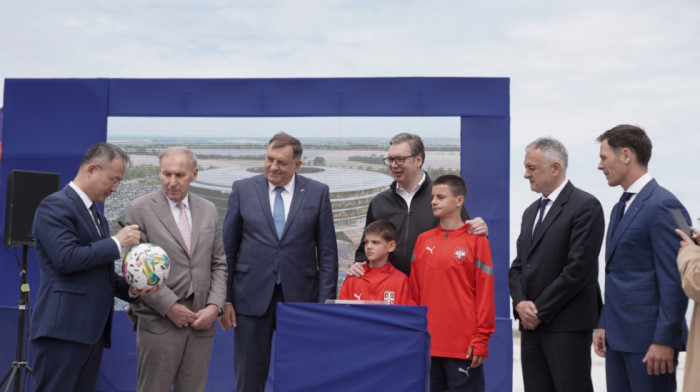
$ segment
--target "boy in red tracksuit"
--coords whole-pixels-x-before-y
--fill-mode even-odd
[[[433,185],[431,202],[434,215],[440,219],[440,226],[419,235],[415,246],[411,266],[410,283],[413,297],[417,304],[428,306],[428,328],[431,335],[431,391],[484,391],[484,374],[482,365],[488,356],[488,341],[495,328],[494,274],[488,237],[470,234],[460,216],[460,211],[466,195],[466,185],[460,176],[448,175],[438,178]]]
[[[389,220],[379,220],[372,223],[365,228],[364,242],[365,246],[365,252],[369,262],[364,268],[364,275],[359,277],[348,276],[342,285],[339,300],[377,301],[382,301],[386,304],[414,304],[411,298],[408,278],[404,273],[396,269],[388,261],[389,253],[395,249],[397,233],[396,227]]]

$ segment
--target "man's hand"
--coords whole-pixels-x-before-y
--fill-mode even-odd
[[[347,276],[360,277],[364,275],[364,266],[368,263],[366,262],[355,262],[357,263],[353,263],[347,271]]]
[[[647,364],[647,373],[650,375],[659,375],[674,372],[673,360],[674,358],[674,347],[656,343],[652,343],[645,356],[642,362]]]
[[[606,356],[605,330],[599,328],[594,336],[593,343],[594,350],[599,357],[605,358]]]
[[[140,290],[133,286],[132,285],[129,289],[130,294],[133,296],[148,295],[153,294],[157,292],[161,289],[162,286],[158,286],[149,288],[140,289]]]
[[[174,303],[171,307],[166,314],[166,315],[176,327],[181,328],[190,326],[190,324],[197,320],[197,315],[185,306],[178,303]]]
[[[214,304],[208,304],[206,307],[200,310],[196,314],[197,318],[191,325],[193,329],[204,330],[210,328],[213,324],[217,318],[219,314],[219,307]]]
[[[476,368],[482,365],[485,361],[487,357],[488,356],[475,355],[472,357],[472,352],[473,351],[471,345],[470,347],[469,345],[468,350],[466,358],[473,357],[472,358],[471,361],[472,361],[470,367],[472,368]]]
[[[524,329],[533,330],[537,328],[541,321],[537,316],[538,311],[533,301],[522,301],[517,304],[515,309],[520,319]]]
[[[221,326],[224,330],[228,330],[233,327],[237,327],[237,323],[236,319],[235,310],[231,303],[227,303],[224,305],[223,314],[217,318]]]
[[[122,247],[126,247],[132,245],[137,245],[140,241],[140,232],[137,225],[129,225],[122,228],[115,236],[117,240],[118,240]]]
[[[472,234],[479,235],[484,235],[484,236],[488,235],[488,228],[484,220],[480,217],[476,217],[475,219],[465,221],[465,223],[468,227],[468,232]]]

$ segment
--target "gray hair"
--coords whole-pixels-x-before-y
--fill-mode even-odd
[[[284,132],[279,132],[272,137],[267,145],[273,148],[280,148],[288,146],[292,146],[293,152],[293,159],[297,161],[302,159],[303,149],[300,141],[296,138]]]
[[[545,158],[550,162],[559,162],[565,172],[568,165],[568,154],[564,145],[558,140],[551,137],[541,137],[530,143],[526,148],[526,153],[529,153],[536,149],[540,150]]]
[[[197,158],[191,150],[185,147],[181,146],[172,146],[174,147],[169,147],[163,150],[159,155],[159,166],[164,156],[174,153],[180,153],[185,154],[189,158],[192,165],[191,168],[193,169],[197,168],[198,164]]]
[[[398,144],[404,142],[408,142],[412,155],[421,156],[421,167],[425,160],[425,151],[424,144],[420,136],[416,134],[404,133],[399,133],[390,139],[390,145]]]

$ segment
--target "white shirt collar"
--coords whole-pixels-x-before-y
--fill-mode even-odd
[[[561,192],[568,182],[569,181],[565,178],[563,182],[552,192],[551,191],[550,195],[546,197],[551,201],[550,205],[552,205],[558,197]],[[544,198],[544,196],[541,197]]]
[[[411,195],[415,194],[420,188],[425,181],[426,177],[426,176],[425,172],[422,172],[422,176],[420,181],[414,187],[414,188],[409,191],[402,188],[400,184],[397,181],[397,191],[405,192],[406,194]]]
[[[295,185],[295,181],[296,173],[289,182],[285,185],[283,187],[289,194],[293,194],[293,192]],[[275,192],[275,188],[277,187],[268,181],[268,189],[270,193],[271,193]]]
[[[69,181],[69,186],[77,193],[85,205],[87,209],[91,209],[90,208],[94,203],[85,192],[81,189],[72,181],[70,183]]]
[[[186,210],[190,210],[189,205],[189,191],[183,199],[182,202],[183,206],[184,205]],[[166,196],[166,198],[168,201],[170,208],[173,209],[178,208],[177,206],[178,202],[176,202],[170,199]]]
[[[634,182],[625,192],[629,192],[632,193],[637,194],[654,178],[647,172]]]

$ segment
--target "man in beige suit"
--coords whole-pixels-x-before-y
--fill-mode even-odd
[[[141,241],[156,244],[165,250],[171,260],[170,273],[163,288],[157,294],[142,297],[131,305],[129,313],[135,323],[137,332],[138,378],[138,390],[151,392],[166,391],[204,391],[215,330],[214,322],[221,313],[226,297],[227,267],[218,215],[214,204],[198,196],[189,194],[189,185],[198,177],[197,161],[192,152],[184,147],[172,147],[163,151],[159,158],[162,189],[136,199],[127,208],[126,221],[137,226],[142,230]]]

